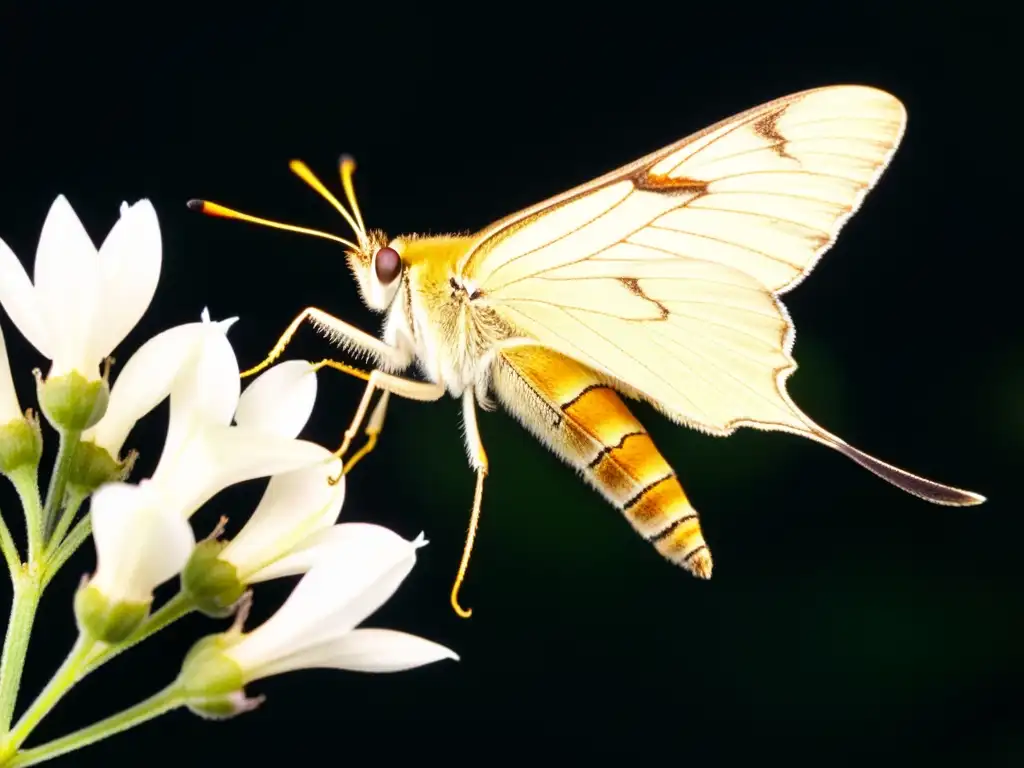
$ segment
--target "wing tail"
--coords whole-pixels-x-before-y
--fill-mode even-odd
[[[909,493],[932,503],[949,506],[974,506],[982,503],[987,499],[980,494],[946,485],[918,476],[880,460],[850,445],[839,438],[823,430],[817,429],[807,435],[834,449],[887,482]]]

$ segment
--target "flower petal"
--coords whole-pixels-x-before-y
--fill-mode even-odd
[[[61,194],[54,202],[43,225],[34,266],[34,280],[38,304],[50,336],[53,365],[49,375],[61,375],[76,369],[87,378],[98,379],[100,358],[92,358],[90,342],[98,308],[100,283],[98,251],[66,198]]]
[[[23,416],[13,381],[2,328],[0,328],[0,427]]]
[[[335,549],[336,557],[319,563],[302,578],[287,600],[275,614],[231,649],[230,655],[253,680],[264,676],[263,669],[286,657],[342,636],[380,607],[394,592],[412,569],[419,541],[409,542],[388,529],[373,524],[353,523],[353,535]]]
[[[110,599],[140,602],[149,600],[155,587],[177,574],[185,565],[195,544],[193,533],[187,521],[166,506],[154,487],[149,484],[108,483],[100,487],[92,496],[91,509],[93,532],[97,553],[97,571],[90,583]]]
[[[196,322],[177,326],[162,332],[148,340],[133,354],[118,375],[111,390],[109,403],[103,418],[92,428],[83,433],[83,440],[91,440],[105,449],[114,457],[118,457],[125,440],[137,421],[147,414],[169,395],[174,381],[184,366],[198,350],[205,337],[206,330],[203,323]]]
[[[355,629],[337,638],[306,649],[300,653],[295,653],[261,669],[261,678],[299,669],[318,668],[327,668],[374,673],[387,673],[407,670],[445,659],[459,660],[459,656],[449,648],[415,635],[387,629]]]
[[[162,468],[176,463],[187,439],[197,426],[209,424],[227,425],[236,408],[240,391],[239,369],[234,351],[225,335],[229,325],[227,321],[214,323],[204,320],[201,324],[204,330],[200,348],[184,364],[172,384],[170,396],[170,414],[166,438],[156,473]]]
[[[23,336],[45,357],[52,360],[52,345],[49,332],[39,308],[36,291],[23,266],[17,257],[4,241],[0,238],[0,303]]]
[[[226,329],[222,323],[203,322],[206,332],[200,353],[193,361],[194,367],[188,371],[184,370],[172,389],[172,410],[177,403],[178,409],[193,412],[206,422],[228,425],[237,407],[240,393],[239,369],[235,353],[225,334]]]
[[[291,471],[328,461],[332,454],[325,448],[312,442],[269,436],[238,427],[195,423],[175,454],[162,456],[152,478],[184,516],[188,517],[213,496],[228,486],[248,480]]]
[[[274,574],[282,559],[292,559],[292,553],[313,534],[330,528],[338,517],[344,498],[345,486],[340,460],[328,456],[328,461],[288,473],[277,474],[272,477],[257,508],[240,532],[220,553],[220,558],[234,564],[239,578],[246,583],[262,581],[282,575],[305,572],[309,567]],[[340,481],[332,486],[327,479],[340,475]]]
[[[335,524],[327,528],[315,531],[294,545],[288,553],[245,578],[246,583],[256,583],[282,577],[306,573],[319,563],[338,559],[337,551],[352,534],[352,526],[358,524]]]
[[[92,355],[101,360],[109,355],[139,321],[152,301],[160,275],[162,250],[160,229],[156,213],[150,201],[142,200],[126,209],[122,206],[122,213],[100,248],[98,257],[101,301],[97,309],[97,316],[92,335]]]
[[[306,424],[312,412],[317,392],[317,379],[315,371],[307,361],[291,360],[274,366],[262,374],[247,387],[240,398],[235,416],[236,424],[263,432],[288,437],[296,437]]]

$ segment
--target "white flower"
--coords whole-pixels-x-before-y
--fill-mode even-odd
[[[336,543],[333,558],[320,561],[304,576],[283,605],[272,617],[222,651],[240,670],[245,683],[293,670],[308,668],[331,668],[369,672],[390,672],[404,670],[448,658],[458,661],[458,656],[450,649],[417,636],[391,630],[354,628],[389,599],[414,566],[416,549],[426,543],[421,537],[410,543],[386,528],[369,524],[350,524],[345,539]]]
[[[223,332],[207,333],[200,350],[175,379],[170,394],[170,416],[165,445],[152,479],[172,505],[187,517],[223,488],[250,479],[281,473],[324,462],[331,454],[321,446],[295,438],[311,412],[316,393],[315,376],[309,363],[300,363],[312,379],[281,374],[272,369],[259,378],[271,375],[272,385],[257,386],[259,380],[250,385],[240,400],[239,368],[233,349]],[[277,377],[291,382],[291,386],[278,386]],[[234,413],[236,426],[229,425]]]
[[[201,352],[202,346],[213,333],[225,334],[237,318],[210,323],[207,314],[203,321],[180,325],[159,333],[144,343],[132,356],[120,371],[113,385],[105,414],[97,424],[83,433],[82,439],[91,441],[103,448],[114,458],[118,458],[125,441],[135,424],[168,396],[177,377]]]
[[[103,485],[94,493],[91,503],[92,526],[97,554],[97,570],[88,584],[100,592],[109,603],[148,603],[156,587],[180,572],[196,543],[189,523],[176,510],[166,505],[152,484],[145,481],[141,484],[111,483]]]
[[[342,464],[325,449],[326,462],[272,477],[257,508],[238,534],[219,554],[219,559],[233,564],[240,583],[250,584],[305,572],[324,556],[330,557],[339,532],[350,527],[346,525],[335,525],[343,503],[345,492],[344,476],[332,486],[327,479],[340,475]]]
[[[277,364],[260,375],[247,387],[238,404],[235,414],[235,422],[265,433],[289,437],[296,437],[310,418],[317,393],[317,377],[311,365],[306,361],[294,360]]]
[[[141,318],[155,294],[161,266],[161,240],[156,213],[147,199],[121,209],[121,215],[98,251],[65,197],[57,196],[44,223],[36,255],[33,282],[11,249],[0,239],[0,302],[22,334],[52,363],[49,376],[59,376],[76,371],[91,382],[100,379],[99,366]]]
[[[0,328],[0,427],[12,421],[21,419],[24,415],[19,404],[12,376],[3,333]]]

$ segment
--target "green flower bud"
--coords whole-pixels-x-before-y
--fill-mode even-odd
[[[86,583],[75,595],[74,607],[79,629],[83,634],[105,643],[116,644],[127,638],[145,619],[149,613],[150,602],[111,601],[99,590]]]
[[[91,441],[83,441],[78,446],[74,453],[68,476],[68,488],[85,497],[104,483],[120,480],[124,477],[127,462],[119,462],[104,448]]]
[[[236,631],[206,637],[197,642],[185,657],[176,683],[186,697],[186,705],[194,713],[202,717],[212,719],[224,719],[252,709],[260,701],[248,699],[244,692],[244,677],[242,668],[223,652],[240,638]]]
[[[38,397],[41,409],[49,422],[57,429],[68,431],[82,431],[96,424],[105,413],[109,399],[109,386],[105,377],[91,382],[75,370],[65,375],[42,380],[40,373],[36,371]]]
[[[38,419],[30,412],[26,417],[13,420],[0,426],[0,474],[8,474],[23,467],[38,468],[43,448],[42,435]]]
[[[198,543],[181,574],[182,589],[193,598],[198,609],[206,615],[217,618],[230,615],[245,590],[245,586],[238,577],[235,565],[218,558],[227,543],[210,538]]]

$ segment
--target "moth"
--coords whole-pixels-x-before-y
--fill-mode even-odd
[[[248,215],[208,201],[190,200],[189,207],[206,213],[330,239],[341,244],[365,305],[385,316],[379,339],[313,306],[301,311],[264,361],[242,375],[254,374],[278,358],[302,323],[309,322],[340,346],[374,361],[372,373],[332,363],[367,380],[367,387],[337,455],[344,456],[365,422],[366,445],[346,463],[346,471],[376,445],[390,394],[421,401],[437,401],[447,393],[461,399],[466,445],[476,484],[467,540],[451,594],[452,608],[465,617],[459,598],[479,520],[488,460],[477,426],[477,408],[492,409],[497,401],[553,452],[581,473],[664,557],[704,580],[712,575],[712,558],[696,512],[673,470],[622,398],[646,401],[674,422],[722,437],[743,426],[794,433],[830,447],[899,488],[933,503],[956,506],[980,504],[985,497],[913,475],[864,453],[821,427],[797,407],[786,391],[786,380],[797,367],[791,352],[795,330],[780,297],[806,277],[884,171],[905,132],[906,112],[898,98],[870,86],[839,85],[798,92],[738,114],[596,179],[505,218],[472,235],[388,235],[365,227],[353,188],[354,161],[343,156],[339,169],[350,211],[298,160],[290,168],[329,201],[355,231],[355,240]],[[423,379],[398,375],[416,365]]]

